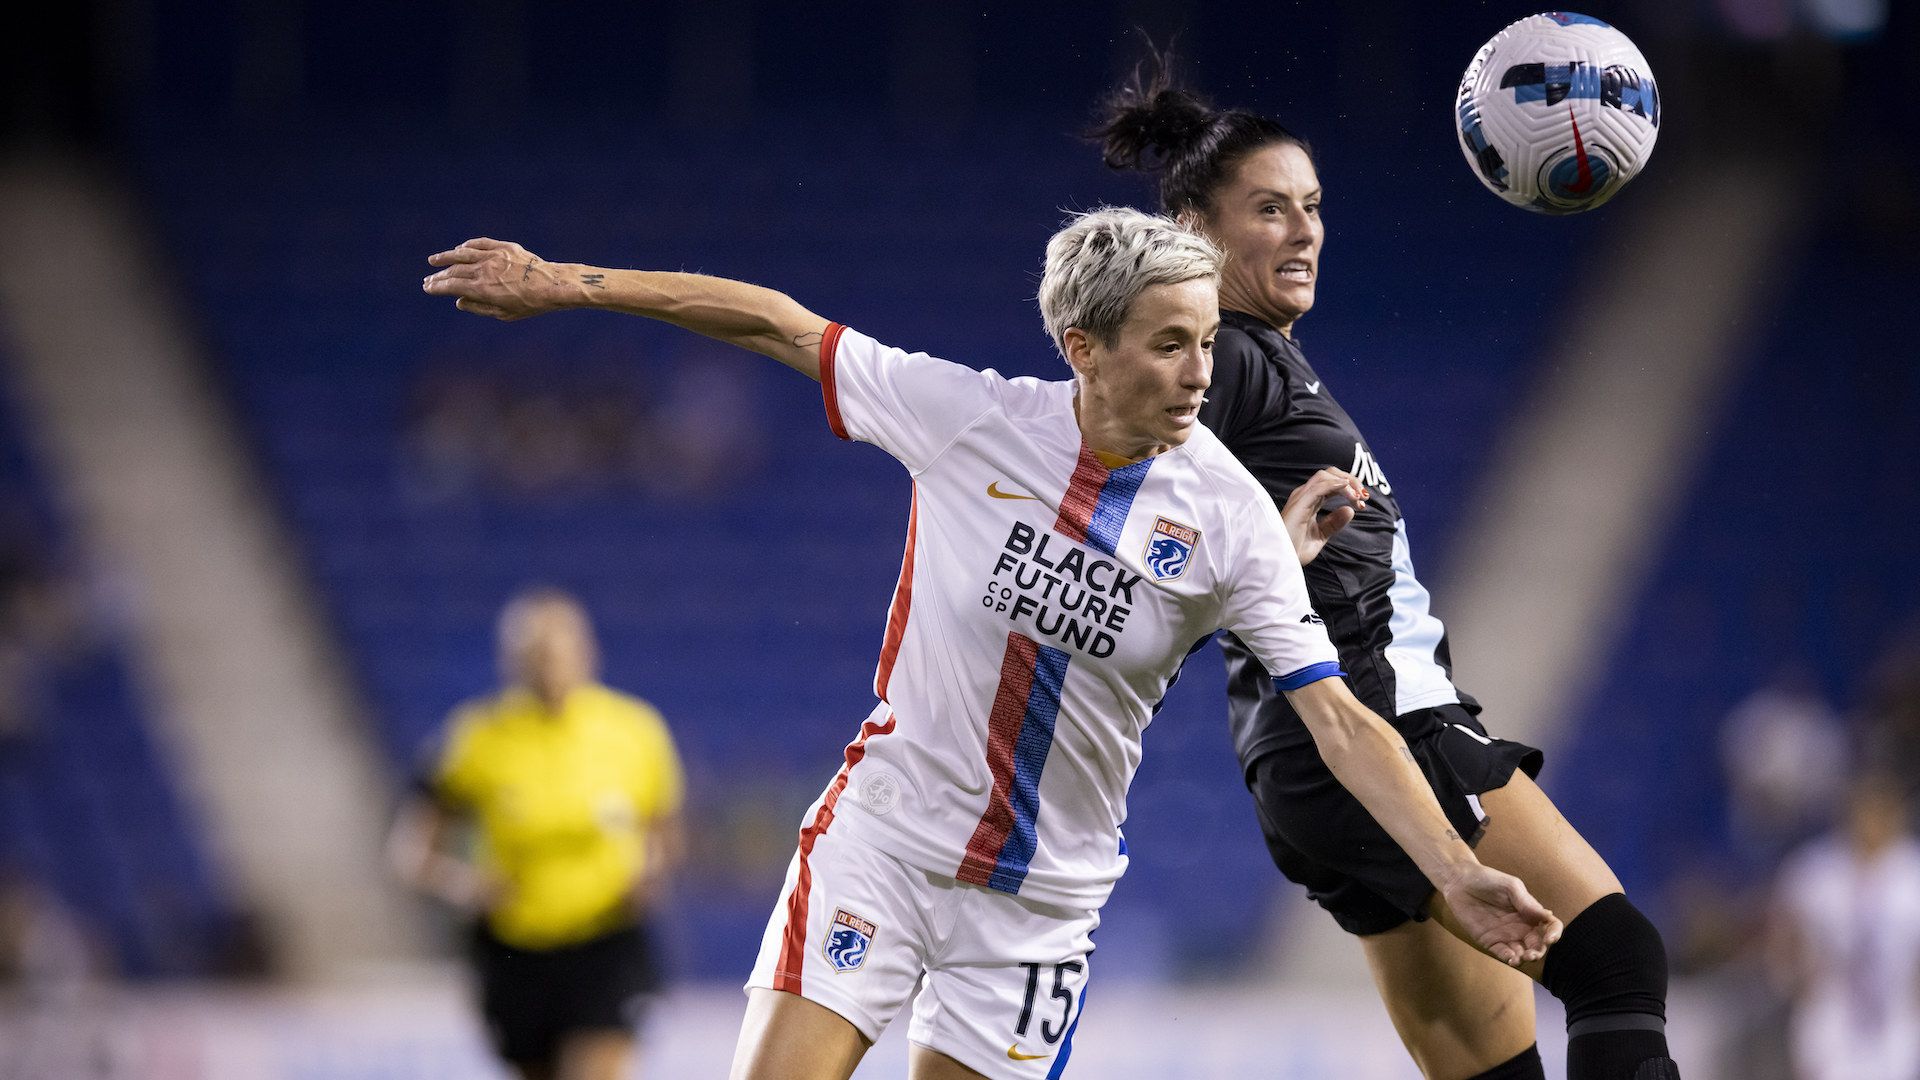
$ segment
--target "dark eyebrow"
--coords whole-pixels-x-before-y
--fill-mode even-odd
[[[1150,338],[1158,338],[1164,335],[1174,334],[1185,337],[1188,333],[1187,327],[1181,324],[1167,324],[1152,334]],[[1203,330],[1197,336],[1201,339],[1217,334],[1219,323],[1215,322]]]
[[[1256,201],[1265,200],[1290,201],[1291,197],[1283,193],[1269,189],[1262,188],[1253,190],[1249,198]],[[1322,197],[1322,189],[1316,188],[1304,195],[1301,201],[1310,201]]]

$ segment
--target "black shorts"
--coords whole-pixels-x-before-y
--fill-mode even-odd
[[[1310,745],[1300,749],[1266,752],[1247,767],[1247,781],[1270,854],[1283,875],[1302,886],[1347,931],[1360,936],[1381,933],[1411,920],[1423,920],[1434,888],[1406,854],[1332,774]],[[1472,796],[1504,786],[1517,768],[1536,778],[1544,761],[1541,751],[1517,742],[1489,738],[1472,711],[1458,705],[1445,705],[1402,715],[1394,720],[1455,829],[1470,843],[1477,843],[1485,823]]]
[[[552,1064],[564,1037],[577,1032],[637,1030],[649,998],[663,987],[662,971],[650,929],[631,925],[573,945],[544,950],[519,949],[498,940],[483,923],[473,933],[473,958],[479,979],[481,1012],[490,1039],[500,1057],[512,1063]]]

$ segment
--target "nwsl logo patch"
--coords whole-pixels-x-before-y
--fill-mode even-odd
[[[876,925],[843,909],[836,909],[828,929],[824,945],[825,956],[836,972],[847,972],[859,968],[863,963],[877,930]]]
[[[1144,562],[1151,576],[1157,580],[1171,580],[1180,576],[1186,568],[1193,554],[1199,535],[1197,529],[1157,516],[1148,539]]]

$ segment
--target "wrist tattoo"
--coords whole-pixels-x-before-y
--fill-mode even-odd
[[[522,282],[526,281],[531,275],[534,268],[534,264],[531,260],[525,268],[521,280]]]
[[[1448,840],[1459,841],[1462,839],[1456,830],[1450,828],[1446,830],[1445,835]]]
[[[819,345],[824,337],[818,333],[806,333],[794,336],[791,343],[798,348],[809,348]]]
[[[599,289],[605,289],[604,281],[605,275],[599,273],[581,274],[581,282],[586,286]]]
[[[1418,769],[1418,763],[1408,747],[1402,745],[1399,749],[1401,755],[1408,763]]]

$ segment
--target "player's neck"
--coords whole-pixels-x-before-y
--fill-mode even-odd
[[[1255,305],[1231,298],[1223,293],[1221,301],[1221,310],[1234,312],[1257,320],[1276,330],[1291,341],[1292,337],[1291,329],[1297,317],[1262,311]]]
[[[543,686],[522,684],[520,688],[538,704],[545,715],[551,718],[556,718],[564,712],[568,702],[580,687],[578,684]]]
[[[1173,446],[1127,438],[1116,417],[1099,407],[1098,402],[1089,402],[1084,394],[1076,392],[1073,402],[1074,415],[1084,444],[1110,469],[1122,467],[1171,450]]]

